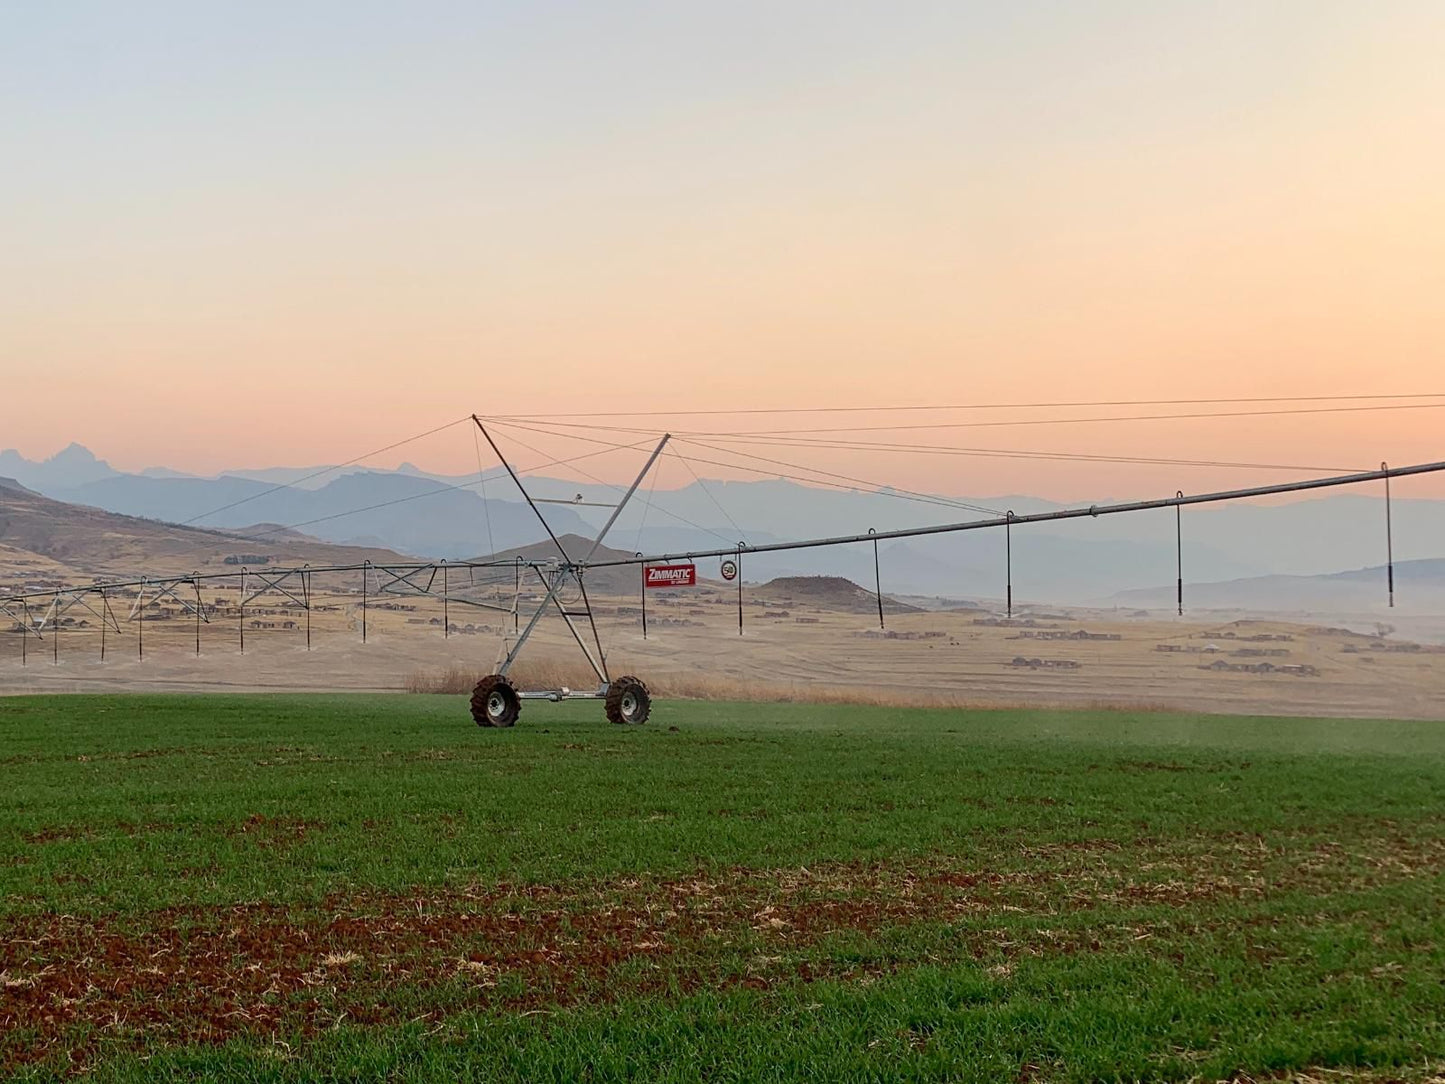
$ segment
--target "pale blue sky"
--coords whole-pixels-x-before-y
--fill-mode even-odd
[[[642,388],[655,407],[828,402],[1020,399],[1046,386],[1054,397],[1361,392],[1364,372],[1398,390],[1432,390],[1445,342],[1439,303],[1445,188],[1445,3],[1367,3],[752,4],[0,3],[0,374],[41,409],[13,421],[12,444],[41,455],[79,437],[122,465],[161,461],[200,470],[238,460],[242,436],[177,426],[138,433],[112,406],[135,387],[184,384],[200,397],[232,395],[236,374],[287,383],[299,405],[324,395],[342,417],[371,409],[382,384],[401,434],[496,401],[499,379],[513,410],[627,406]],[[1119,452],[1168,440],[1175,455],[1213,455],[1226,443],[1278,458],[1277,438],[1414,458],[1433,442],[1428,425],[1371,422],[1247,434],[1155,428],[1109,435]],[[275,405],[277,463],[327,459],[341,432],[288,403]],[[62,434],[42,418],[63,404],[76,421]]]

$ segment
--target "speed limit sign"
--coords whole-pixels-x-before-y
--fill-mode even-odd
[[[736,561],[732,559],[726,559],[721,562],[720,571],[722,578],[726,581],[731,581],[735,579],[738,573],[738,567]]]

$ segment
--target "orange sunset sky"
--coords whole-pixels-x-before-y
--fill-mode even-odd
[[[122,470],[161,465],[191,471],[335,462],[465,415],[611,412],[590,422],[699,431],[828,428],[1209,411],[1202,407],[667,418],[634,411],[1443,393],[1429,405],[1379,412],[869,432],[874,441],[1351,468],[1445,459],[1445,4],[1311,2],[890,4],[97,3],[0,5],[0,445],[39,459],[77,439]],[[811,449],[777,454],[878,480],[956,494],[1027,492],[1059,498],[1251,484],[1291,476],[1288,470],[1139,466]],[[374,460],[454,473],[476,468],[471,434],[460,426]],[[1445,484],[1417,479],[1402,494],[1445,496]],[[621,479],[636,463],[620,456],[593,468]],[[537,437],[541,450],[565,454],[569,443]]]

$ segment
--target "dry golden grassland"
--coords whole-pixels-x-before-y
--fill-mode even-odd
[[[739,636],[734,592],[704,587],[648,595],[649,636],[643,639],[636,596],[592,599],[612,674],[636,673],[661,696],[707,699],[836,702],[930,706],[1103,705],[1243,713],[1436,718],[1445,710],[1445,656],[1429,644],[1295,621],[1214,622],[1205,615],[1139,617],[1112,612],[1031,608],[1009,624],[979,610],[889,614],[881,634],[876,613],[828,608],[828,600],[797,602],[745,586],[743,632]],[[454,690],[495,669],[515,628],[511,614],[450,602],[451,635],[443,635],[441,602],[433,598],[367,597],[365,611],[355,585],[337,581],[314,584],[308,651],[305,610],[275,592],[251,600],[241,616],[234,590],[203,590],[208,615],[198,629],[194,617],[170,599],[166,618],[127,622],[127,599],[112,603],[122,631],[106,633],[106,660],[100,663],[100,623],[92,614],[71,610],[86,626],[62,627],[58,639],[29,640],[23,667],[19,633],[0,636],[0,689],[8,692],[185,689]],[[529,643],[514,676],[523,687],[588,689],[597,683],[560,619],[548,616]],[[511,584],[472,596],[510,606]]]

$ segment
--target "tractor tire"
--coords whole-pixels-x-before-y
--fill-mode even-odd
[[[471,713],[477,725],[484,727],[511,727],[516,723],[520,714],[522,703],[514,688],[506,677],[501,675],[491,675],[484,678],[475,686],[471,699]]]
[[[637,677],[625,676],[610,682],[605,701],[607,719],[615,724],[644,724],[650,715],[651,697],[646,685]]]

